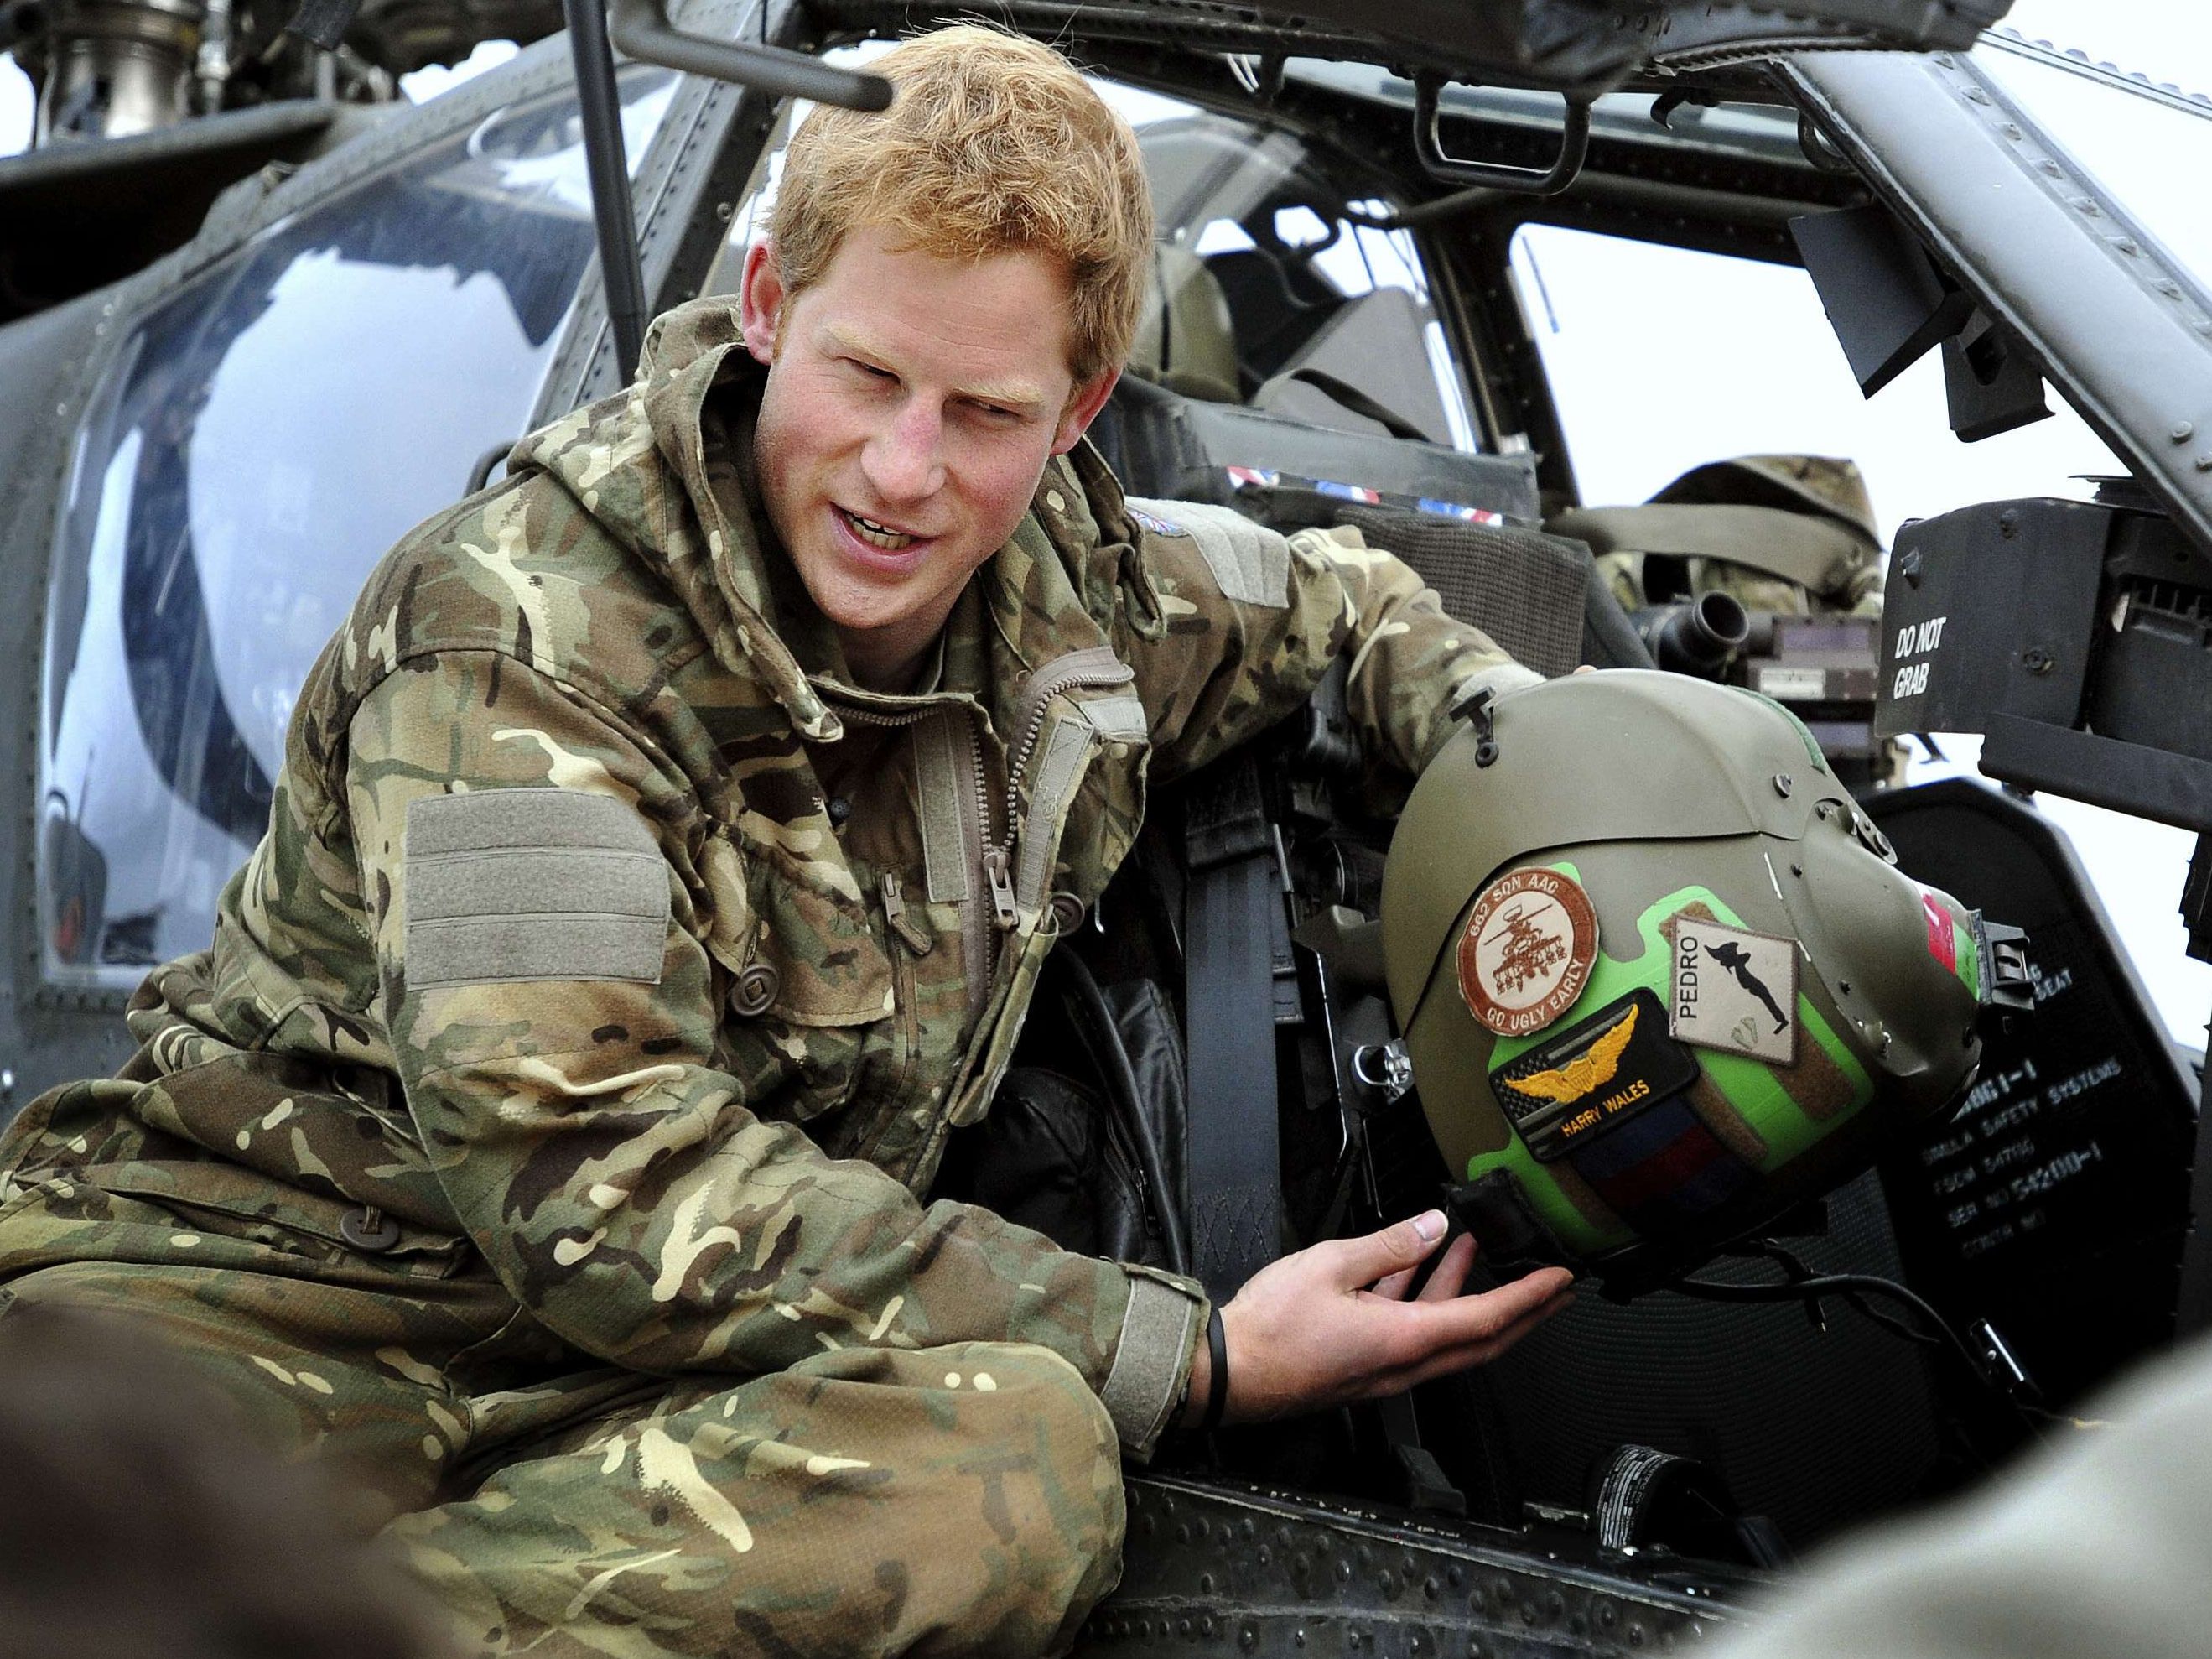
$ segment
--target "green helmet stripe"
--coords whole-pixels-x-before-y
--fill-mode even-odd
[[[1826,1066],[1801,1053],[1798,1073],[1812,1073],[1808,1086],[1825,1080],[1830,1087],[1811,1091],[1834,1101],[1830,1109],[1817,1115],[1790,1093],[1774,1068],[1761,1061],[1712,1050],[1699,1051],[1706,1075],[1767,1148],[1759,1167],[1770,1172],[1799,1156],[1872,1100],[1873,1080],[1844,1041],[1801,990],[1796,1009],[1802,1029],[1812,1037]],[[1601,948],[1587,988],[1555,1027],[1583,1018],[1642,986],[1668,1000],[1671,952],[1661,927],[1687,905],[1701,902],[1724,926],[1744,927],[1741,915],[1707,888],[1692,884],[1663,896],[1639,915],[1636,929],[1645,948],[1636,957],[1622,960]],[[1519,1181],[1541,1218],[1571,1247],[1593,1252],[1626,1243],[1632,1236],[1624,1230],[1597,1230],[1547,1165],[1537,1162],[1516,1133],[1501,1151],[1471,1158],[1466,1174],[1470,1181],[1492,1169],[1506,1169]],[[1542,1032],[1523,1036],[1500,1036],[1492,1053],[1492,1066],[1507,1063],[1545,1039]],[[1560,861],[1549,866],[1580,878],[1571,866]]]
[[[1973,930],[1953,919],[1952,923],[1954,963],[1954,972],[1964,986],[1978,999],[1982,994],[1979,950]]]

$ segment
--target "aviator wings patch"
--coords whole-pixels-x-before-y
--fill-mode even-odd
[[[1642,987],[1491,1072],[1489,1076],[1497,1100],[1534,1156],[1543,1163],[1559,1159],[1586,1140],[1691,1086],[1699,1073],[1696,1060],[1667,1032],[1667,1010],[1652,990]]]
[[[1600,1036],[1585,1052],[1574,1057],[1562,1067],[1544,1070],[1515,1079],[1510,1085],[1518,1092],[1556,1103],[1577,1099],[1612,1079],[1617,1074],[1620,1060],[1636,1029],[1640,1006],[1632,1003],[1626,1018]]]

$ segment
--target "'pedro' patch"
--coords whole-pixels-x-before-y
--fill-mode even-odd
[[[1797,1036],[1797,946],[1791,939],[1760,934],[1683,915],[1674,920],[1671,972],[1670,1030],[1680,1041],[1784,1065],[1795,1063]]]
[[[1668,1035],[1666,1009],[1650,988],[1640,988],[1489,1073],[1493,1091],[1536,1159],[1548,1163],[1565,1156],[1580,1144],[1692,1085],[1698,1074],[1696,1060]]]
[[[1525,1036],[1553,1024],[1575,1004],[1587,983],[1598,948],[1598,926],[1594,907],[1580,884],[1559,871],[1525,867],[1500,877],[1479,896],[1461,936],[1457,951],[1458,976],[1462,998],[1478,1021],[1501,1036]]]

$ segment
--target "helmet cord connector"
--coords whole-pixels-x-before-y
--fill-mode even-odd
[[[1731,1254],[1773,1261],[1786,1276],[1778,1283],[1735,1284],[1684,1276],[1668,1282],[1664,1287],[1701,1300],[1749,1304],[1799,1300],[1808,1304],[1818,1328],[1826,1328],[1817,1308],[1829,1296],[1842,1300],[1887,1330],[1914,1343],[1949,1352],[1978,1387],[1997,1397],[2039,1434],[2051,1420],[2033,1382],[2006,1350],[1998,1354],[2006,1364],[1986,1363],[1935,1306],[1903,1285],[1877,1275],[1851,1273],[1814,1273],[1796,1255],[1769,1238],[1739,1244]],[[1869,1298],[1896,1304],[1909,1317],[1875,1307]]]

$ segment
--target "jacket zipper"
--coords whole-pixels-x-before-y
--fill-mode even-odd
[[[996,905],[1000,884],[991,880],[989,858],[993,845],[991,799],[987,782],[978,727],[981,712],[969,706],[963,726],[977,823],[967,850],[971,869],[981,872]],[[971,884],[970,897],[961,903],[963,970],[969,1016],[972,1020],[987,1000],[994,968],[990,949],[991,931],[983,920],[982,905]],[[910,727],[945,711],[943,702],[890,713],[854,703],[831,694],[841,715],[860,724],[888,730]],[[911,945],[918,933],[894,877],[887,877],[884,894],[887,922]],[[1011,884],[1006,886],[1006,904],[1012,905]]]
[[[1010,929],[1018,919],[1011,868],[1022,777],[1041,738],[1048,703],[1053,696],[1076,687],[1102,687],[1127,684],[1133,677],[1128,666],[1116,659],[1085,662],[1070,659],[1040,672],[1024,697],[1015,745],[1009,750],[1004,821],[1006,827],[1004,842],[987,853],[987,862],[994,854],[997,860],[993,875],[993,896],[1000,927]]]
[[[1012,933],[1019,919],[1011,860],[1018,830],[1022,778],[1042,737],[1050,698],[1068,689],[1125,684],[1133,678],[1127,664],[1085,653],[1091,661],[1066,660],[1041,671],[1024,692],[1014,724],[1015,741],[1007,751],[1007,776],[1000,811],[995,814],[986,773],[981,731],[981,712],[970,704],[963,727],[975,808],[978,845],[970,849],[988,894],[990,914],[988,931],[980,904],[963,905],[963,957],[971,1018],[987,1004],[998,970],[990,934]],[[839,713],[860,723],[889,730],[912,726],[941,711],[942,703],[888,714],[836,698]],[[886,878],[884,894],[887,922],[911,945],[917,936],[895,878]]]
[[[899,878],[887,870],[879,876],[879,885],[887,923],[916,957],[927,956],[934,941],[917,927],[907,910]]]

